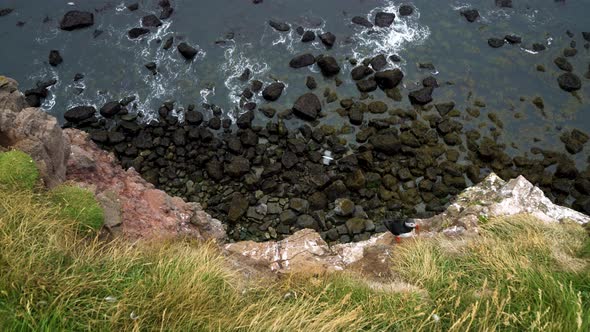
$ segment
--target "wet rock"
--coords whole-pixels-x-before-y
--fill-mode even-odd
[[[101,107],[100,112],[100,114],[104,117],[109,118],[114,116],[120,112],[121,110],[121,104],[117,101],[112,101],[107,103]]]
[[[382,114],[386,112],[387,112],[388,107],[386,106],[388,105],[381,101],[374,101],[369,104],[368,107],[369,112],[373,113],[374,114]]]
[[[272,108],[260,108],[259,111],[264,114],[267,118],[273,118],[276,113],[276,110]]]
[[[174,11],[174,8],[170,6],[165,6],[167,7],[163,7],[160,15],[160,19],[167,19],[171,17]]]
[[[312,216],[308,215],[302,215],[297,218],[297,220],[296,224],[298,228],[303,229],[310,229],[319,230],[319,228],[317,222]]]
[[[330,77],[335,75],[339,73],[341,69],[338,63],[334,57],[330,56],[322,56],[317,59],[317,64],[321,71],[324,76]]]
[[[511,8],[513,7],[512,0],[495,0],[495,1],[496,6],[503,8]]]
[[[558,83],[561,89],[562,89],[568,92],[578,91],[581,87],[581,82],[580,78],[576,75],[568,72],[563,74],[558,77]]]
[[[281,212],[279,216],[279,220],[281,224],[288,225],[290,226],[295,224],[298,215],[292,210],[286,210],[282,212]]]
[[[68,121],[74,123],[79,123],[83,121],[91,118],[95,115],[96,111],[95,107],[89,106],[78,106],[68,110],[64,114],[64,118]]]
[[[130,11],[135,11],[139,9],[139,3],[133,3],[126,6],[126,8]]]
[[[369,92],[375,91],[377,88],[377,83],[373,77],[371,77],[368,79],[360,80],[356,82],[357,88],[359,91],[364,93]]]
[[[589,42],[590,42],[590,32],[582,32],[582,35],[585,40]]]
[[[435,107],[441,116],[443,116],[447,115],[450,111],[454,109],[455,105],[455,103],[453,102],[444,102],[446,103],[441,103],[435,104]]]
[[[380,71],[381,70],[387,66],[387,61],[386,57],[382,54],[371,59],[370,64],[372,68],[376,71]]]
[[[199,125],[203,122],[203,114],[197,111],[189,111],[185,113],[185,121],[189,123],[190,124],[198,126]]]
[[[504,38],[508,43],[513,44],[519,44],[522,42],[522,38],[520,36],[514,35],[506,35]]]
[[[392,55],[388,58],[393,62],[400,62],[402,61],[401,56],[393,54],[395,55]]]
[[[358,108],[355,107],[351,109],[349,113],[349,119],[351,124],[356,125],[360,125],[363,123],[364,113]]]
[[[289,208],[299,213],[307,213],[309,209],[309,201],[299,198],[292,198],[289,203]]]
[[[128,31],[128,37],[131,39],[136,39],[147,34],[151,32],[149,29],[145,28],[133,28]]]
[[[141,19],[142,25],[142,26],[147,27],[158,27],[162,26],[162,23],[158,17],[152,14],[145,16]]]
[[[330,32],[325,32],[327,33],[323,33],[318,36],[324,45],[328,48],[332,48],[335,43],[336,39],[336,36]]]
[[[422,83],[424,87],[431,87],[435,88],[439,86],[437,81],[435,77],[431,76],[429,76],[424,79],[423,79]]]
[[[393,23],[395,18],[395,14],[391,13],[381,12],[377,12],[375,18],[375,25],[378,27],[389,27]]]
[[[313,31],[309,31],[309,30],[303,33],[301,40],[301,42],[308,43],[306,42],[311,42],[315,41],[316,37],[315,33]]]
[[[64,16],[60,22],[60,29],[68,31],[74,31],[72,30],[82,29],[94,25],[94,16],[91,12],[75,11],[68,11]]]
[[[185,59],[190,60],[191,60],[197,55],[198,51],[194,48],[189,45],[185,42],[181,42],[177,47],[177,48],[179,52]]]
[[[367,28],[372,28],[373,26],[373,25],[369,20],[364,17],[358,16],[356,16],[352,18],[352,23],[363,26]]]
[[[250,68],[249,68],[244,69],[244,70],[239,77],[239,80],[245,82],[249,80],[252,74],[252,72]]]
[[[540,97],[535,97],[532,101],[532,102],[538,109],[543,110],[544,108],[544,102],[542,98]]]
[[[588,141],[590,137],[586,134],[582,132],[577,129],[575,129],[570,132],[565,133],[560,136],[560,140],[564,143],[567,151],[572,154],[576,154],[582,151],[584,146]]]
[[[298,160],[297,155],[293,152],[289,150],[284,152],[281,159],[281,162],[286,169],[290,169],[294,167],[298,162]]]
[[[287,24],[288,23],[271,20],[270,19],[269,24],[270,26],[277,31],[281,32],[285,32],[290,31],[290,26]]]
[[[574,48],[567,48],[563,50],[563,55],[566,57],[573,57],[577,54],[577,50]]]
[[[557,67],[562,70],[569,72],[573,71],[573,66],[563,57],[558,57],[554,59],[554,62]]]
[[[209,120],[208,123],[208,127],[214,130],[219,130],[221,127],[221,120],[219,116],[215,116]]]
[[[400,16],[408,16],[413,14],[414,10],[414,9],[411,5],[407,4],[404,4],[400,6],[398,11]]]
[[[255,93],[256,93],[262,90],[263,84],[264,83],[258,80],[253,80],[251,83],[251,91]]]
[[[225,166],[225,173],[234,178],[239,178],[250,171],[250,161],[247,159],[240,156],[236,156],[232,158],[230,163]]]
[[[276,82],[272,83],[265,88],[262,93],[264,99],[268,101],[274,101],[278,100],[282,93],[285,87],[284,83]]]
[[[465,17],[468,22],[472,22],[476,21],[479,16],[480,16],[478,10],[476,9],[468,9],[460,12],[461,15]]]
[[[362,65],[356,67],[352,69],[351,74],[352,79],[356,81],[363,79],[373,73],[373,70],[366,66]]]
[[[401,145],[400,141],[396,135],[390,134],[381,134],[377,135],[373,135],[369,140],[375,150],[393,155],[401,150]]]
[[[534,43],[532,46],[532,50],[535,52],[540,52],[546,50],[546,46],[542,44],[538,43]]]
[[[349,199],[345,198],[340,198],[335,200],[334,205],[335,203],[334,211],[336,215],[344,217],[351,216],[354,212],[355,208],[355,204]]]
[[[157,66],[155,62],[150,62],[143,65],[154,75],[158,74],[157,73]]]
[[[313,90],[317,88],[317,83],[315,79],[311,76],[307,76],[306,81],[306,87],[311,90]]]
[[[168,49],[172,48],[174,41],[174,37],[168,37],[163,44],[163,47],[161,47],[165,50],[170,50]]]
[[[424,88],[410,92],[409,95],[410,102],[413,104],[420,105],[424,105],[429,103],[433,100],[432,98],[433,88],[431,87],[424,87]]]
[[[308,53],[307,53],[296,56],[292,59],[289,64],[291,68],[295,68],[296,69],[306,67],[314,64],[315,62],[315,58],[312,54]]]
[[[402,80],[404,76],[403,72],[396,68],[397,69],[383,71],[381,72],[377,72],[374,77],[379,87],[384,90],[389,89],[395,88]]]
[[[211,179],[217,181],[221,180],[224,176],[222,163],[220,162],[216,159],[212,159],[205,166],[207,173]]]
[[[503,46],[504,44],[504,39],[496,38],[489,38],[488,41],[488,45],[493,48],[499,48]]]
[[[255,116],[253,111],[249,111],[239,116],[236,122],[237,126],[241,129],[245,129],[250,128],[253,120],[254,120]]]
[[[249,204],[247,199],[239,193],[235,193],[232,197],[229,210],[227,216],[229,221],[233,223],[237,222],[241,217],[245,215],[248,209]]]
[[[14,11],[14,9],[10,8],[1,8],[0,11],[0,17],[2,17],[8,15]]]
[[[57,66],[63,62],[63,58],[61,56],[59,51],[57,50],[51,50],[49,54],[49,64],[54,67]]]

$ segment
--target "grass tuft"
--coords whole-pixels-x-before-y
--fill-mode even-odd
[[[1,331],[60,331],[64,330],[133,331],[148,330],[177,331],[484,331],[500,330],[515,331],[586,331],[590,329],[590,273],[587,256],[580,255],[590,239],[584,230],[576,224],[548,225],[524,216],[491,220],[481,228],[481,236],[474,239],[451,240],[444,238],[409,240],[394,248],[393,267],[397,280],[385,280],[378,286],[344,273],[326,276],[285,276],[279,279],[254,280],[245,278],[215,246],[183,240],[153,243],[141,242],[132,244],[119,240],[108,242],[81,236],[78,230],[79,214],[63,213],[73,205],[54,204],[48,199],[56,193],[36,193],[26,190],[8,191],[0,187],[0,323]]]
[[[15,150],[6,152],[0,154],[0,186],[5,186],[9,188],[18,190],[20,189],[31,190],[38,184],[39,178],[39,172],[35,163],[30,156],[23,152]]]
[[[60,185],[49,192],[49,199],[60,207],[58,211],[65,217],[78,222],[80,231],[87,233],[93,233],[97,231],[102,227],[104,220],[104,214],[103,210],[95,198],[93,193],[88,190],[72,185]]]

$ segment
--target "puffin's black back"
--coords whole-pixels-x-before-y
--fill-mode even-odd
[[[412,231],[412,228],[405,226],[405,219],[399,218],[395,218],[393,219],[385,220],[384,223],[385,227],[392,233],[397,236],[403,234],[408,233]]]

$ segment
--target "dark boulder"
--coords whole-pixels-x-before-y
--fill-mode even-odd
[[[265,88],[262,93],[263,98],[268,101],[274,101],[278,100],[282,93],[285,87],[284,83],[276,82],[272,83]]]
[[[316,36],[314,32],[312,31],[305,31],[302,36],[301,41],[302,42],[311,42],[315,40],[316,38]]]
[[[435,77],[431,76],[427,76],[429,77],[424,78],[422,82],[423,86],[426,87],[431,87],[435,88],[439,86],[437,81]]]
[[[203,114],[197,111],[187,111],[185,115],[185,119],[189,124],[198,126],[199,125],[203,122]]]
[[[68,110],[64,114],[64,118],[68,121],[74,123],[78,123],[83,121],[89,119],[95,115],[96,111],[95,107],[89,106],[78,106]]]
[[[373,25],[369,20],[364,17],[358,16],[356,16],[352,18],[352,23],[363,26],[367,28],[372,28],[373,26]]]
[[[128,31],[128,37],[131,39],[136,39],[151,32],[149,29],[145,28],[133,28]]]
[[[522,42],[522,38],[520,36],[514,35],[506,35],[504,38],[508,43],[513,44],[518,44]]]
[[[573,71],[573,66],[563,57],[557,57],[554,61],[555,65],[560,69],[569,72]]]
[[[561,89],[562,89],[568,92],[572,92],[580,89],[581,87],[581,82],[580,78],[576,75],[568,72],[563,74],[558,77],[558,83]]]
[[[495,0],[495,1],[496,6],[503,8],[511,8],[513,7],[512,0]]]
[[[411,5],[405,4],[400,6],[398,11],[400,16],[408,16],[413,14],[414,10],[414,9]]]
[[[60,29],[68,31],[85,28],[94,25],[94,16],[91,12],[75,11],[68,11],[64,16],[60,22]]]
[[[330,32],[326,32],[326,33],[321,34],[317,37],[319,37],[323,44],[327,46],[327,48],[331,48],[335,44],[336,38],[336,36]]]
[[[249,111],[239,116],[236,122],[237,126],[241,129],[246,129],[251,127],[251,124],[254,119],[255,116],[253,111]]]
[[[352,69],[351,74],[352,79],[356,81],[363,79],[368,76],[372,74],[374,71],[370,68],[366,66],[362,65],[361,65]]]
[[[134,4],[130,4],[125,7],[130,11],[135,11],[139,9],[139,3],[132,3]]]
[[[250,164],[249,160],[243,157],[239,156],[234,156],[230,163],[225,166],[225,173],[234,178],[238,178],[250,171]]]
[[[402,80],[404,76],[403,72],[399,69],[394,69],[375,73],[375,80],[380,88],[384,90],[389,89],[395,88]]]
[[[356,82],[357,88],[360,92],[371,92],[376,90],[377,88],[377,84],[376,80],[372,77],[371,77],[367,79],[360,80]]]
[[[157,64],[154,62],[150,62],[143,65],[149,70],[150,70],[153,75],[156,75],[157,73]]]
[[[384,134],[382,135],[373,135],[369,140],[374,149],[377,151],[389,154],[394,154],[400,151],[402,146],[398,137],[392,134]]]
[[[105,117],[109,118],[114,116],[121,111],[121,106],[119,102],[117,101],[111,101],[107,103],[100,109],[100,114],[104,117]]]
[[[292,59],[289,64],[290,66],[291,67],[296,69],[306,67],[314,64],[315,62],[315,58],[312,54],[308,53],[307,53],[296,56]]]
[[[499,48],[503,46],[504,44],[504,39],[496,38],[489,38],[488,41],[488,45],[493,48]]]
[[[241,217],[245,215],[248,209],[249,205],[248,199],[241,194],[236,192],[232,196],[229,206],[229,208],[227,216],[228,220],[232,223],[236,223]]]
[[[322,108],[321,103],[318,97],[313,93],[306,93],[298,98],[293,107],[294,114],[303,119],[312,121],[317,119]]]
[[[286,32],[290,30],[290,26],[287,23],[270,20],[269,23],[270,26],[274,29],[281,32]]]
[[[57,66],[63,62],[63,59],[60,54],[58,50],[51,50],[49,56],[49,64],[54,67]]]
[[[381,70],[387,66],[387,60],[385,56],[386,55],[381,54],[371,59],[370,64],[372,68],[376,71],[380,71]]]
[[[480,15],[477,9],[468,9],[461,11],[460,14],[465,17],[468,22],[474,22]]]
[[[393,23],[395,18],[395,14],[391,13],[382,12],[378,12],[375,17],[375,25],[379,27],[389,27]]]
[[[197,55],[198,51],[194,48],[189,45],[185,42],[178,44],[177,48],[179,52],[185,59],[190,60],[191,60]]]
[[[0,17],[8,15],[14,11],[12,8],[4,8],[0,9]]]
[[[333,76],[339,73],[341,69],[337,62],[335,58],[331,56],[321,56],[317,61],[318,66],[322,72],[323,75],[328,77]]]
[[[162,48],[165,50],[166,50],[170,49],[173,45],[174,41],[174,37],[170,36],[172,37],[168,37],[165,41]]]
[[[249,80],[252,74],[252,72],[250,68],[246,68],[241,74],[238,79],[245,82]]]
[[[534,43],[532,46],[532,50],[535,52],[540,52],[546,50],[546,46],[542,44],[538,43]]]
[[[356,125],[358,126],[362,124],[363,122],[364,114],[361,109],[362,108],[356,107],[352,107],[349,113],[349,120],[352,125]]]
[[[590,42],[590,32],[582,32],[582,35],[585,40],[589,42]]]
[[[163,7],[160,15],[160,19],[167,19],[171,17],[174,11],[174,8],[169,6],[167,7]]]
[[[424,88],[410,92],[409,95],[410,102],[413,104],[420,105],[424,105],[429,103],[433,100],[432,98],[432,94],[434,89],[431,87],[424,87]]]
[[[313,90],[317,88],[317,83],[314,77],[310,76],[307,76],[306,81],[306,87],[311,90]]]
[[[142,25],[142,26],[147,27],[158,27],[162,26],[162,23],[158,17],[152,14],[150,15],[145,16],[141,19]]]

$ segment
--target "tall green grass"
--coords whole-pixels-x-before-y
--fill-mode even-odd
[[[5,331],[262,331],[521,331],[590,331],[590,273],[588,256],[582,249],[588,246],[589,237],[579,225],[547,225],[523,216],[503,220],[493,219],[483,227],[478,238],[466,240],[451,240],[439,238],[406,241],[394,250],[393,272],[397,280],[382,280],[384,288],[346,274],[323,276],[287,276],[277,279],[248,280],[212,245],[183,240],[154,243],[103,242],[80,234],[77,221],[62,212],[63,205],[54,203],[43,193],[10,190],[0,186],[0,330]],[[416,287],[396,287],[404,282]]]

